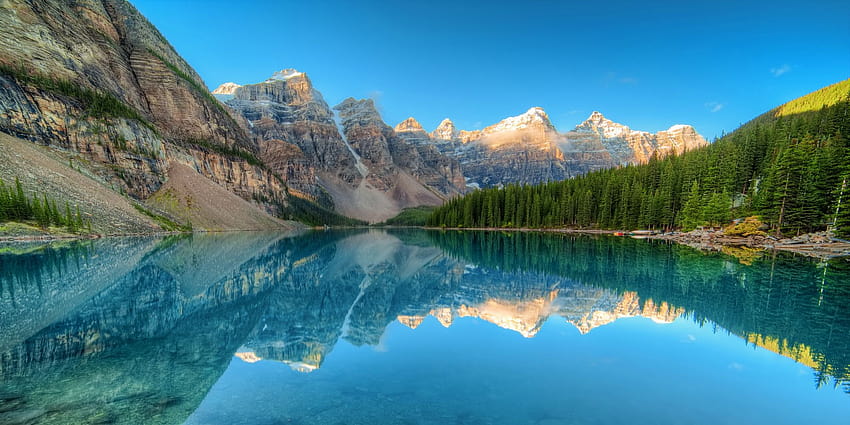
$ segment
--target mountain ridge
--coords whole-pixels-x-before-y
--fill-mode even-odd
[[[534,107],[480,130],[459,130],[448,118],[429,134],[415,119],[393,129],[385,123],[372,100],[347,99],[332,109],[306,73],[290,68],[275,71],[267,79],[255,84],[224,83],[212,90],[153,25],[126,0],[93,0],[78,4],[41,0],[28,2],[0,4],[0,27],[5,36],[0,43],[0,131],[62,151],[87,168],[87,175],[174,220],[187,222],[186,205],[205,210],[210,221],[215,214],[209,203],[147,201],[174,196],[185,200],[199,195],[184,185],[167,186],[172,170],[179,170],[178,178],[193,176],[187,168],[269,215],[324,224],[346,221],[333,212],[340,212],[370,222],[382,221],[409,207],[439,205],[474,188],[565,179],[598,168],[622,165],[628,160],[642,161],[649,155],[644,145],[639,155],[604,155],[600,159],[585,151],[564,153],[562,138],[542,108]],[[94,205],[83,204],[84,213],[94,213]],[[677,134],[670,138],[680,140],[689,135]],[[633,149],[627,142],[620,150]]]
[[[850,235],[850,210],[845,203],[850,179],[850,148],[846,134],[850,134],[850,78],[788,102],[760,115],[710,145],[685,152],[680,156],[651,154],[646,163],[638,166],[594,171],[574,179],[526,187],[509,186],[506,191],[489,190],[454,200],[435,210],[427,222],[430,226],[493,227],[563,227],[617,229],[691,230],[701,227],[727,226],[734,216],[757,223],[762,230],[745,232],[740,242],[756,248],[769,244],[753,238],[764,237],[768,229],[774,238],[789,235],[825,231],[843,237]],[[648,157],[648,152],[631,147],[650,147],[659,140],[666,141],[672,150],[687,148],[687,136],[694,128],[679,124],[657,134],[654,141],[645,133],[630,132],[627,138],[608,138],[597,124],[603,124],[614,134],[625,134],[626,127],[615,127],[605,121],[601,114],[594,114],[589,125],[574,134],[574,142],[595,145],[621,160],[629,155]],[[468,213],[468,206],[486,205],[499,215],[474,207]],[[703,240],[703,244],[718,249],[720,244]]]
[[[569,178],[594,170],[632,164],[646,163],[654,155],[658,157],[682,153],[706,145],[707,141],[690,125],[677,124],[657,133],[633,130],[627,126],[613,122],[596,111],[571,131],[559,132],[543,108],[533,107],[521,114],[505,118],[480,130],[458,130],[450,119],[446,118],[430,133],[426,133],[419,123],[412,117],[398,124],[394,129],[415,143],[435,145],[444,155],[458,159],[468,179],[467,186],[474,188],[498,186],[514,183],[538,183]]]

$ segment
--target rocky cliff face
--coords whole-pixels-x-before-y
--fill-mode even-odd
[[[563,155],[556,145],[557,131],[550,121],[547,114],[540,108],[532,108],[523,114],[505,119],[478,132],[460,132],[461,137],[467,148],[462,150],[463,154],[462,164],[471,181],[483,187],[487,187],[515,183],[535,183],[565,179],[570,176],[562,163]]]
[[[686,125],[673,125],[670,129],[653,134],[648,132],[632,130],[628,127],[614,122],[606,118],[599,112],[593,112],[590,117],[571,131],[563,134],[562,149],[569,152],[573,155],[585,155],[593,152],[593,148],[602,148],[595,157],[577,157],[578,160],[594,160],[601,164],[609,163],[613,165],[632,164],[647,163],[653,154],[661,158],[671,154],[677,155],[689,150],[707,145],[707,141],[690,126]]]
[[[425,132],[408,121],[399,124],[397,129],[413,135],[413,139],[419,144],[433,146],[445,155],[458,161],[470,187],[486,187],[517,183],[531,184],[564,179],[595,170],[631,163],[635,164],[644,163],[654,154],[660,157],[676,154],[705,145],[706,141],[690,126],[677,125],[656,134],[632,130],[623,125],[612,122],[597,112],[574,130],[566,133],[559,133],[543,109],[535,107],[520,115],[503,120],[482,130],[466,131],[457,129],[450,119],[443,120],[436,129],[425,137]]]
[[[463,179],[457,162],[446,157],[429,145],[416,146],[384,123],[371,100],[346,99],[331,110],[306,74],[289,69],[276,73],[265,82],[242,86],[226,85],[219,88],[216,96],[233,96],[225,103],[249,122],[254,136],[261,148],[261,157],[278,175],[282,176],[290,188],[344,214],[369,221],[380,221],[396,214],[403,208],[421,205],[437,205],[463,190]]]
[[[559,180],[599,168],[646,161],[653,155],[677,154],[706,143],[691,127],[678,125],[657,134],[635,131],[611,121],[596,113],[573,131],[560,135],[540,107],[480,130],[461,131],[447,118],[430,135],[412,118],[390,129],[370,101],[347,99],[332,110],[306,74],[290,69],[277,72],[263,83],[246,85],[226,83],[210,93],[196,72],[172,48],[159,32],[125,0],[92,0],[69,2],[50,0],[7,0],[0,4],[0,132],[56,148],[80,162],[100,182],[137,200],[162,199],[162,185],[171,178],[169,170],[188,168],[229,191],[274,213],[287,207],[291,193],[347,215],[371,221],[382,221],[406,207],[438,204],[470,188]],[[159,202],[154,205],[169,213],[169,205],[180,205],[181,211],[170,211],[176,218],[182,211],[198,193],[177,193],[184,203]],[[185,184],[169,185],[169,193]]]
[[[232,91],[232,99],[226,101],[227,105],[248,121],[253,135],[261,148],[261,159],[283,178],[291,188],[310,197],[327,206],[332,206],[333,202],[321,186],[320,177],[354,185],[361,176],[355,165],[356,161],[338,131],[333,113],[306,74],[289,69],[277,72],[265,82],[235,87]]]
[[[174,50],[156,29],[125,0],[97,0],[73,2],[9,0],[0,4],[0,104],[0,130],[17,137],[61,149],[78,157],[105,183],[140,200],[148,199],[168,178],[169,163],[178,163],[191,167],[206,178],[248,200],[257,195],[285,203],[285,188],[271,173],[250,159],[259,153],[259,146],[251,139],[243,123],[233,117],[224,106],[211,97],[199,76]]]
[[[451,197],[462,193],[466,185],[465,179],[459,162],[455,159],[443,154],[430,140],[429,136],[412,116],[394,128],[395,134],[408,144],[395,143],[396,151],[393,156],[401,166],[410,171],[412,175],[429,187],[434,189],[445,197]]]

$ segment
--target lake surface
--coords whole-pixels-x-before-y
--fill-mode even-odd
[[[525,233],[392,231],[322,231],[298,236],[257,233],[109,239],[0,249],[0,424],[713,424],[850,424],[850,260],[823,261],[744,249],[727,249],[722,253],[703,253],[684,246],[624,238]]]

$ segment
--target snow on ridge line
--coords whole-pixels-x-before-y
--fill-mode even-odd
[[[666,131],[676,131],[685,129],[691,126],[682,124],[677,124],[672,126]]]
[[[267,81],[285,81],[297,77],[305,75],[303,73],[291,68],[275,72]]]
[[[241,87],[241,85],[231,82],[227,82],[222,84],[214,90],[213,89],[212,94],[230,95],[234,94],[237,88]]]

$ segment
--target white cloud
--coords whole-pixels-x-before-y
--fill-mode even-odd
[[[725,105],[721,103],[714,101],[710,102],[708,102],[703,105],[710,111],[710,112],[715,113],[721,110]]]
[[[787,64],[784,64],[779,67],[773,68],[770,69],[770,72],[775,76],[773,77],[778,77],[790,71],[791,70],[791,66]]]

